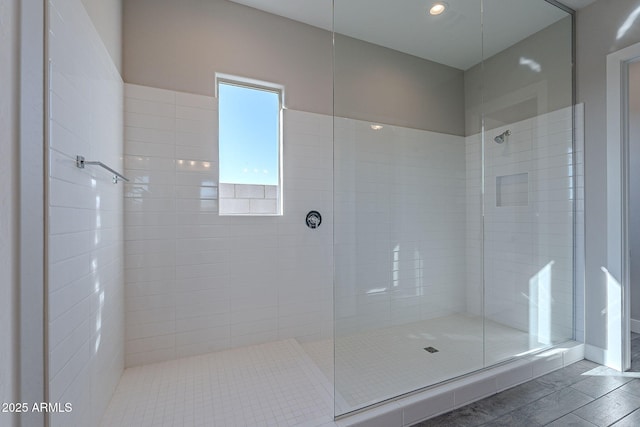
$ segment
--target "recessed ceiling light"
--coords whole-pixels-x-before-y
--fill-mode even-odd
[[[380,130],[384,127],[382,125],[374,124],[370,126],[372,130]]]
[[[429,11],[430,14],[436,16],[434,15],[439,15],[443,13],[444,12],[446,8],[446,4],[442,2],[438,2],[433,4]]]

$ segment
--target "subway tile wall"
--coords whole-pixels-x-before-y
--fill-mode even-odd
[[[113,185],[111,174],[99,167],[76,168],[75,155],[83,155],[88,160],[99,160],[118,170],[122,170],[122,107],[123,82],[80,0],[51,0],[49,4],[48,24],[49,68],[48,94],[49,100],[48,135],[48,270],[48,324],[49,402],[72,403],[73,412],[49,414],[52,426],[85,426],[98,425],[122,373],[124,362],[123,258],[122,184]]]
[[[584,206],[585,201],[584,188],[584,104],[577,104],[574,108],[574,132],[576,156],[575,179],[576,214],[575,221],[575,284],[576,282],[575,291],[575,340],[581,342],[585,342],[585,318],[584,314],[585,304],[585,245],[585,219]]]
[[[481,192],[480,136],[460,137],[390,126],[375,132],[367,122],[335,118],[335,202],[333,193],[334,167],[331,117],[286,110],[284,125],[284,213],[283,217],[218,216],[219,200],[231,196],[230,189],[217,183],[216,103],[214,98],[125,84],[125,166],[133,181],[125,187],[126,362],[129,366],[291,337],[312,340],[331,336],[333,279],[333,204],[341,221],[335,224],[336,331],[348,334],[463,312],[482,314],[482,273],[486,274],[486,314],[493,320],[517,327],[545,340],[543,328],[555,331],[550,339],[571,337],[572,311],[565,309],[571,300],[572,215],[571,200],[574,181],[570,178],[571,108],[506,126],[513,132],[506,145],[487,145],[485,172],[485,252],[483,260]],[[528,193],[516,206],[496,206],[496,185],[501,177],[517,176],[520,190],[525,174]],[[324,226],[312,231],[304,226],[304,215],[312,209],[323,213]],[[580,207],[581,176],[577,176],[574,186]]]
[[[126,365],[130,366],[293,337],[303,340],[326,338],[332,335],[332,279],[333,153],[331,117],[290,110],[284,112],[283,146],[284,212],[283,216],[219,216],[219,200],[230,194],[229,189],[218,184],[217,141],[217,103],[214,98],[141,86],[125,84],[125,168],[132,181],[125,188],[125,281]],[[305,214],[311,210],[321,211],[323,225],[314,231],[305,226]]]
[[[466,137],[467,185],[467,311],[478,314],[482,313],[482,278],[484,277],[485,314],[490,319],[532,333],[533,345],[555,342],[573,337],[573,221],[575,216],[577,234],[576,271],[580,271],[582,253],[580,249],[583,233],[583,177],[582,134],[579,130],[582,106],[576,106],[576,174],[573,178],[572,108],[567,108],[491,130],[485,135],[484,204],[484,230],[482,226],[481,183],[481,135]],[[500,203],[500,184],[505,178],[519,180],[518,184],[501,188],[508,193],[506,199],[518,201],[510,204]],[[496,144],[492,138],[508,129],[512,132],[504,144]],[[576,299],[582,298],[581,273],[577,279]],[[578,335],[584,327],[577,321]],[[575,215],[573,211],[574,199],[577,207]],[[576,313],[576,318],[580,319],[581,313]]]
[[[464,260],[465,250],[466,193],[465,186],[465,141],[464,137],[386,125],[376,131],[368,122],[335,118],[335,289],[336,337],[444,316],[466,311],[465,291],[466,267]]]

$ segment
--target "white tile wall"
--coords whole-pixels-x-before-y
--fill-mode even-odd
[[[127,84],[125,88],[125,172],[133,178],[125,191],[126,365],[130,366],[291,337],[307,340],[331,336],[332,327],[332,129],[330,117],[288,110],[284,114],[283,156],[285,200],[283,217],[235,217],[217,215],[221,199],[237,196],[226,186],[218,184],[217,145],[217,104],[214,98]],[[316,230],[307,229],[304,220],[308,210],[317,210],[323,213],[323,226]],[[248,198],[232,202],[247,202],[247,208],[265,211],[270,208]],[[262,197],[275,198],[272,190],[260,188]]]
[[[465,141],[463,137],[391,126],[376,131],[371,128],[371,123],[347,119],[335,119],[335,211],[336,334],[344,335],[443,316],[465,310]]]
[[[332,327],[332,236],[335,240],[337,332],[342,336],[463,312],[482,313],[482,241],[480,136],[466,138],[388,126],[376,132],[365,122],[336,118],[335,170],[337,223],[333,237],[334,167],[331,118],[289,110],[285,111],[284,146],[285,205],[283,217],[219,217],[218,201],[236,196],[237,189],[217,184],[216,104],[211,98],[126,84],[125,126],[126,173],[134,178],[125,193],[126,257],[126,363],[130,366],[292,337],[309,340],[330,336]],[[530,330],[530,278],[550,261],[554,287],[550,299],[550,322],[561,338],[570,337],[566,305],[570,281],[570,206],[566,148],[570,146],[567,114],[560,112],[509,126],[513,133],[506,146],[487,146],[486,186],[485,269],[487,276],[487,312],[496,322]],[[527,206],[495,206],[496,177],[527,173]],[[487,337],[493,352],[489,364],[513,355],[497,335]],[[323,227],[312,232],[303,225],[308,210],[320,210],[324,216]],[[522,352],[532,343],[522,342]]]
[[[124,352],[122,184],[113,185],[109,172],[90,166],[83,170],[75,167],[75,155],[83,155],[88,160],[98,160],[122,171],[122,104],[123,84],[119,74],[81,2],[53,0],[49,2],[48,26],[49,60],[49,111],[48,252],[49,402],[70,402],[73,407],[72,413],[50,413],[51,426],[97,425],[109,402],[123,369]]]
[[[578,201],[577,224],[581,220],[582,180],[582,146],[581,135],[576,135],[577,178],[572,178],[572,108],[566,108],[492,130],[485,137],[484,246],[482,244],[481,157],[482,148],[480,134],[466,137],[467,167],[467,298],[469,312],[478,314],[482,304],[481,293],[483,273],[485,280],[485,313],[491,319],[533,334],[531,345],[547,344],[572,337],[573,313],[573,200]],[[527,174],[527,197],[519,195],[516,203],[501,206],[496,196],[496,184],[502,176],[513,176]],[[508,128],[512,133],[504,144],[499,145],[493,142],[493,136],[501,133]],[[484,247],[484,266],[480,254]]]
[[[585,318],[584,314],[585,304],[585,268],[584,237],[585,233],[584,194],[584,104],[577,104],[574,110],[575,119],[574,124],[575,125],[574,134],[576,145],[576,168],[575,191],[577,204],[576,207],[575,228],[576,232],[575,237],[575,275],[576,288],[575,299],[575,339],[581,342],[585,342]]]

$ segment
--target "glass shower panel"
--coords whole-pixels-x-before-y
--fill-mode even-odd
[[[465,69],[482,61],[480,1],[447,1],[448,9],[440,15],[429,14],[430,4],[422,1],[334,0],[334,94],[334,208],[335,412],[338,416],[484,367],[481,262],[481,151],[474,146],[471,158],[465,128]],[[473,281],[468,282],[467,256],[475,259]],[[477,209],[468,210],[468,198],[477,203]]]
[[[574,172],[573,167],[572,17],[568,13],[545,1],[517,0],[483,0],[483,60],[481,65],[467,71],[467,81],[478,81],[482,89],[467,96],[468,117],[481,118],[481,129],[472,121],[467,137],[481,140],[484,161],[483,252],[485,333],[485,361],[488,365],[565,341],[573,337]],[[529,17],[525,22],[510,17],[523,15]]]

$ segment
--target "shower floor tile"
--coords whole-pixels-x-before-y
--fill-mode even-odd
[[[348,412],[471,372],[528,351],[532,348],[542,348],[536,340],[532,344],[527,333],[487,320],[483,323],[481,317],[459,314],[345,336],[337,339],[335,353],[336,410],[340,414]],[[301,344],[330,383],[334,383],[334,356],[332,339]],[[432,353],[426,351],[426,347],[433,347],[439,351]],[[483,345],[483,334],[487,342]]]
[[[333,421],[333,400],[331,388],[317,368],[294,339],[247,347],[126,369],[103,419],[102,427],[145,426],[279,426],[320,426]]]
[[[125,370],[103,419],[102,427],[145,426],[279,426],[302,426],[306,427],[333,426],[334,402],[334,348],[332,340],[301,343],[292,339],[129,368]],[[339,338],[336,343],[337,377],[336,411],[340,414],[464,374],[528,350],[530,345],[528,334],[490,321],[482,322],[481,318],[464,315],[453,315]],[[424,347],[435,347],[439,351],[431,354]],[[483,329],[486,336],[486,353],[483,344]]]

